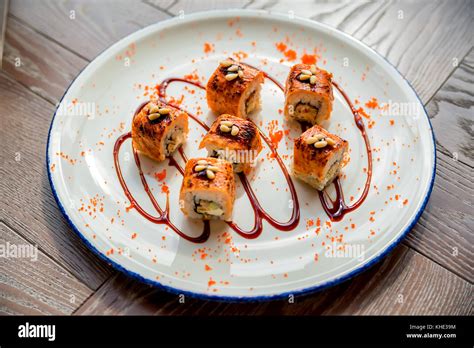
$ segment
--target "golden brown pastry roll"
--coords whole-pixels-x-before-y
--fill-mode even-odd
[[[134,118],[132,124],[132,139],[134,148],[149,157],[157,161],[162,161],[176,150],[181,145],[186,141],[188,131],[188,116],[186,112],[177,109],[157,102],[148,102]]]
[[[226,61],[222,61],[210,78],[207,84],[207,100],[209,108],[215,113],[219,115],[225,113],[235,115],[242,118],[247,118],[249,114],[259,109],[261,102],[260,97],[261,85],[264,81],[264,73],[243,63],[236,61],[229,57]]]
[[[223,114],[216,119],[212,125],[209,131],[204,137],[201,142],[199,148],[205,147],[208,151],[208,156],[223,159],[229,161],[233,166],[234,173],[244,172],[248,172],[262,149],[260,134],[256,125],[251,121],[227,114]]]
[[[235,181],[232,166],[229,162],[214,158],[194,158],[187,161],[184,173],[180,194],[180,205],[184,214],[190,218],[208,220],[212,219],[231,220],[235,196]]]
[[[316,125],[303,133],[299,138],[295,139],[294,146],[293,171],[295,176],[318,190],[323,190],[339,173],[342,166],[344,155],[348,148],[348,142]]]
[[[284,112],[286,117],[299,121],[308,122],[313,125],[329,119],[332,109],[333,98],[332,83],[332,75],[326,71],[318,68],[314,65],[302,64],[296,64],[291,69],[286,82],[285,91],[285,103]]]

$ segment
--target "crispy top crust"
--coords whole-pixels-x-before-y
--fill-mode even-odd
[[[224,100],[239,100],[244,91],[246,90],[250,82],[258,79],[260,83],[263,83],[264,77],[264,73],[241,62],[236,61],[232,58],[227,58],[243,70],[243,77],[236,78],[231,81],[227,81],[225,77],[227,73],[227,67],[220,65],[218,67],[210,78],[207,84],[207,91],[211,93],[213,92],[219,94]]]
[[[301,70],[310,70],[311,65],[307,64],[295,64],[291,69],[286,82],[285,91],[285,95],[288,95],[294,92],[300,91],[302,90],[320,95],[326,95],[331,101],[333,100],[332,85],[332,74],[322,69],[316,68],[316,74],[314,74],[317,78],[315,84],[310,84],[308,80],[304,81],[300,81],[297,77],[301,74]]]
[[[167,105],[161,103],[157,101],[158,102],[150,102],[143,107],[140,111],[134,118],[132,124],[132,134],[134,137],[137,136],[155,139],[161,137],[166,129],[175,119],[181,115],[186,113],[180,110]],[[158,105],[161,109],[161,107],[170,109],[170,113],[152,121],[151,122],[148,118],[149,109],[153,104]]]
[[[262,148],[261,140],[259,132],[255,124],[251,120],[244,119],[228,114],[221,114],[213,123],[208,133],[204,137],[201,142],[199,148],[205,147],[209,144],[212,144],[220,148],[226,148],[234,150],[255,150],[260,152]],[[222,132],[220,129],[220,121],[229,121],[239,128],[238,135],[232,136],[230,132]]]
[[[182,187],[181,192],[200,190],[224,192],[228,192],[233,198],[235,194],[235,183],[232,164],[226,161],[214,158],[205,157],[203,158],[194,158],[188,160],[185,167]],[[195,172],[194,169],[199,160],[206,160],[210,165],[218,167],[219,171],[215,173],[215,178],[211,180],[206,176],[206,170]]]
[[[333,155],[341,150],[345,150],[348,146],[348,142],[334,134],[330,133],[323,128],[315,124],[314,126],[305,131],[302,135],[295,140],[294,154],[295,158],[295,162],[298,166],[303,165],[312,171],[317,172],[324,169],[327,163]],[[324,134],[326,138],[330,138],[335,141],[335,145],[333,146],[328,145],[323,148],[316,148],[312,145],[306,143],[306,139],[317,134]]]

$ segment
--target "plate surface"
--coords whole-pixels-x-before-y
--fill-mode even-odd
[[[262,300],[309,292],[335,284],[358,273],[377,261],[395,246],[416,223],[428,199],[434,179],[435,151],[432,130],[424,109],[412,88],[393,67],[373,51],[345,34],[312,21],[264,12],[231,10],[195,14],[152,25],[123,39],[105,51],[83,70],[66,92],[52,122],[47,148],[48,170],[52,187],[62,212],[89,247],[122,271],[170,291],[203,297],[228,300]],[[300,207],[300,222],[294,230],[284,232],[274,228],[265,221],[262,234],[257,239],[244,239],[222,222],[211,222],[211,238],[203,244],[195,244],[182,239],[165,225],[152,224],[131,207],[117,178],[112,150],[116,139],[130,130],[132,117],[137,106],[156,92],[155,86],[167,77],[185,77],[205,84],[218,62],[228,56],[233,56],[260,68],[284,84],[290,66],[301,61],[312,62],[333,73],[335,79],[345,90],[363,117],[373,152],[373,171],[369,194],[361,206],[337,222],[331,221],[323,210],[317,192],[293,178]],[[363,189],[367,174],[367,155],[363,139],[355,124],[351,111],[341,94],[335,91],[334,109],[328,129],[349,141],[350,159],[343,170],[341,181],[346,201],[356,201]],[[285,178],[266,146],[248,179],[265,210],[282,223],[292,215],[292,201]],[[279,154],[289,169],[292,161],[293,139],[301,133],[299,125],[284,120],[281,111],[284,101],[283,93],[267,78],[264,85],[262,110],[252,118],[263,131],[274,140]],[[190,235],[200,234],[202,223],[187,220],[179,209],[178,198],[182,177],[168,162],[156,163],[140,156],[145,176],[159,204],[165,205],[165,190],[169,190],[171,220]],[[168,97],[210,125],[215,117],[207,108],[204,91],[176,82],[168,87]],[[151,214],[157,215],[144,191],[133,156],[130,140],[122,145],[119,157],[125,181],[140,204]],[[241,184],[237,178],[237,197],[234,210],[234,221],[244,228],[253,227],[253,211]],[[190,134],[184,150],[188,157],[204,156],[206,151],[197,149],[204,130],[190,120]],[[327,191],[332,196],[335,190],[332,185]]]

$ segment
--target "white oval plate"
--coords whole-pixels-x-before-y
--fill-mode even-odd
[[[396,69],[371,49],[341,32],[313,21],[265,12],[229,10],[194,14],[149,26],[121,40],[103,52],[81,72],[66,92],[52,122],[47,148],[48,174],[59,206],[69,222],[90,248],[117,268],[148,283],[179,293],[200,297],[224,300],[264,300],[305,293],[331,286],[357,274],[382,258],[399,242],[414,225],[425,207],[433,184],[435,168],[435,148],[432,130],[426,113],[416,94]],[[373,178],[368,196],[362,206],[345,216],[342,221],[331,223],[323,210],[316,191],[293,178],[301,208],[301,221],[293,231],[285,232],[275,229],[265,221],[262,236],[252,240],[242,238],[221,222],[211,222],[211,237],[205,244],[193,244],[183,239],[163,225],[152,224],[131,208],[117,178],[113,161],[113,146],[118,136],[130,130],[133,112],[141,102],[148,99],[146,86],[154,86],[165,78],[196,74],[204,84],[220,60],[230,55],[239,55],[245,61],[262,69],[283,83],[291,65],[300,61],[305,53],[316,56],[318,66],[329,71],[367,115],[364,119],[373,150]],[[366,178],[367,158],[363,140],[355,124],[350,110],[340,94],[335,92],[334,108],[328,129],[349,141],[350,161],[344,168],[342,184],[346,200],[358,198]],[[274,159],[269,158],[267,146],[249,179],[263,207],[280,221],[287,221],[291,213],[291,204],[286,182]],[[267,79],[263,88],[263,108],[254,118],[266,134],[284,132],[277,149],[289,169],[292,159],[292,139],[300,134],[299,126],[285,121],[279,111],[283,107],[284,95]],[[187,220],[178,207],[178,196],[182,178],[175,168],[141,157],[147,180],[160,204],[164,204],[163,184],[170,188],[171,220],[190,234],[199,234],[202,224]],[[180,105],[196,113],[209,125],[215,117],[207,108],[204,92],[178,83],[169,87],[168,94],[178,100],[184,95]],[[129,141],[121,148],[120,161],[126,182],[145,209],[156,215],[142,188]],[[254,214],[239,182],[233,220],[245,227],[252,227]],[[190,121],[191,131],[184,149],[188,157],[205,156],[205,150],[198,150],[197,145],[203,134],[195,122]],[[164,170],[167,175],[161,182],[156,175]]]

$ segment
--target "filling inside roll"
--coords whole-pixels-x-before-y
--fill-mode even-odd
[[[172,131],[169,132],[165,140],[165,145],[164,143],[165,151],[165,155],[168,156],[174,152],[185,140],[185,133],[184,135],[183,130],[181,127],[175,126]]]
[[[260,103],[258,94],[256,90],[252,92],[246,101],[246,113],[248,114],[259,108]]]
[[[261,86],[260,83],[255,82],[249,89],[246,93],[245,97],[244,98],[245,102],[242,108],[243,108],[245,112],[245,116],[259,109],[261,104],[260,95],[261,90]]]
[[[204,219],[210,219],[218,217],[221,217],[224,213],[224,212],[221,205],[211,200],[201,199],[195,196],[194,199],[194,211],[198,214],[202,215]]]
[[[316,119],[318,115],[319,111],[321,107],[321,102],[317,100],[307,98],[303,98],[295,104],[291,104],[290,106],[293,110],[290,114],[301,120],[310,121],[310,122]]]

